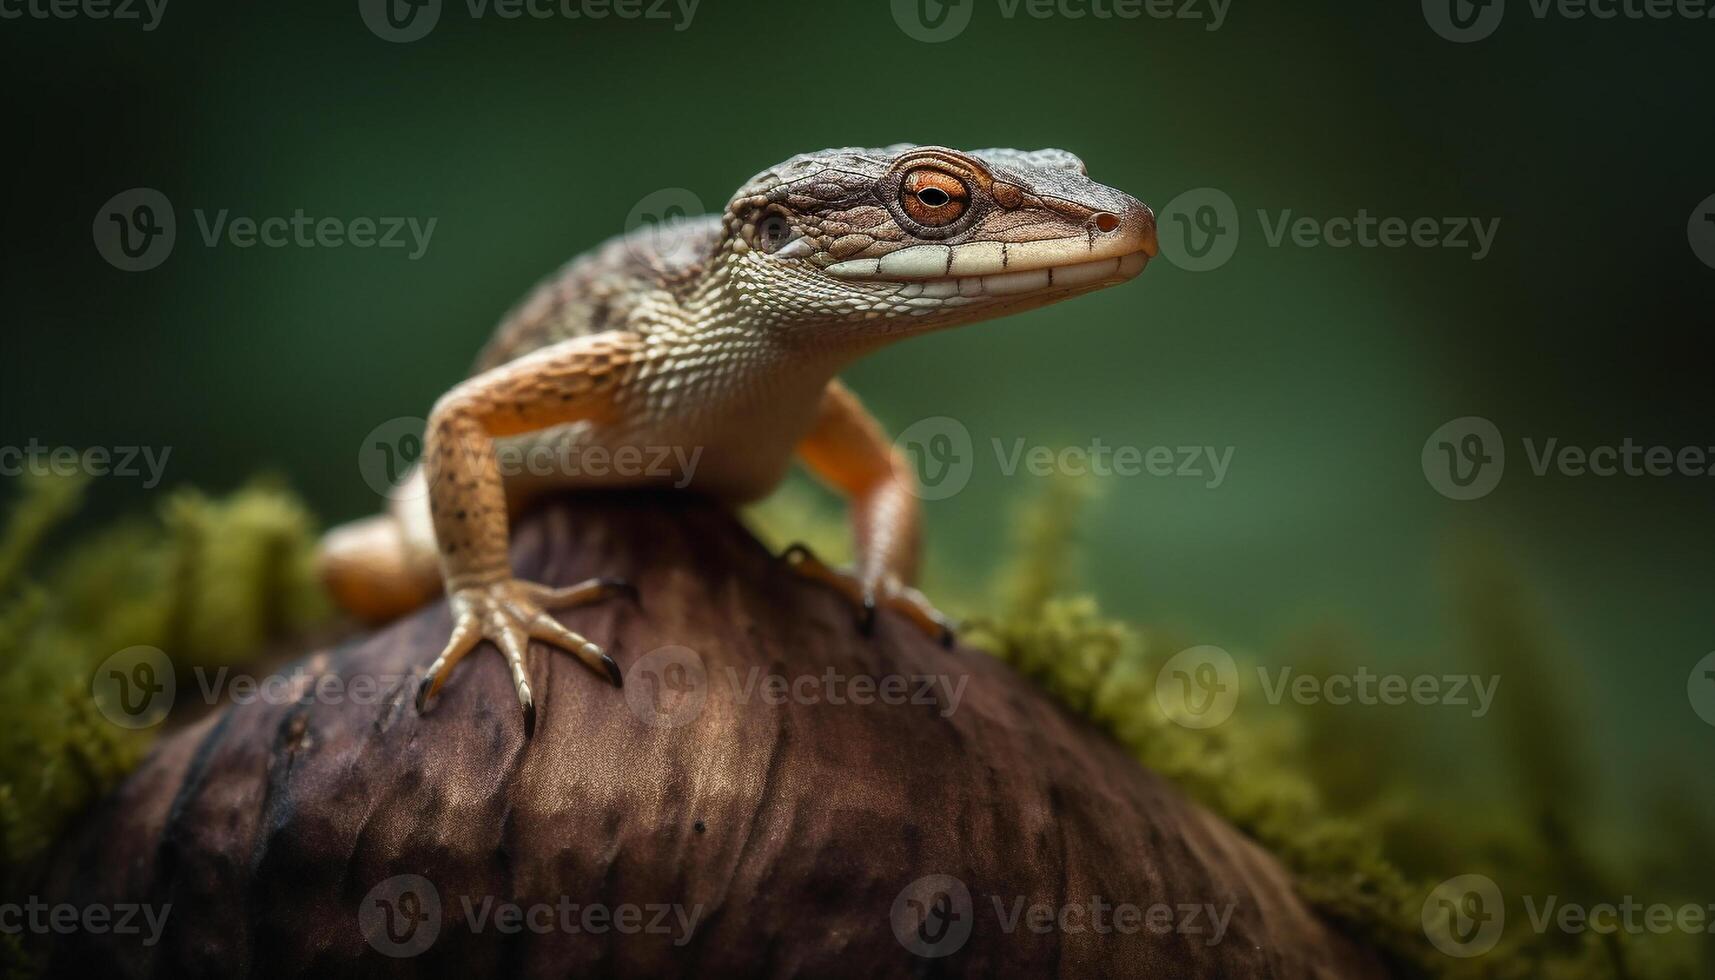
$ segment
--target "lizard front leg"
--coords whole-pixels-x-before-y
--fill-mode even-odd
[[[451,640],[424,677],[417,699],[419,711],[439,689],[457,662],[484,640],[492,641],[508,661],[528,733],[533,731],[535,710],[524,658],[531,638],[565,649],[617,686],[622,682],[617,665],[595,644],[559,623],[547,610],[581,604],[630,589],[621,582],[598,579],[558,590],[511,577],[507,500],[496,452],[496,439],[575,421],[609,422],[616,414],[614,395],[631,372],[641,349],[637,338],[629,333],[605,333],[561,342],[471,378],[441,397],[428,419],[423,458],[431,516],[442,574],[454,617]]]
[[[797,449],[810,471],[849,499],[857,561],[849,573],[830,568],[799,544],[788,549],[785,557],[803,574],[833,586],[860,608],[860,623],[866,631],[872,626],[878,607],[898,610],[920,629],[949,646],[953,638],[952,624],[914,586],[920,550],[920,508],[913,471],[857,397],[836,378],[825,389],[813,427]]]

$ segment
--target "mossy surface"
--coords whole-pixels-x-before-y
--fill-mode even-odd
[[[1578,763],[1580,731],[1570,693],[1555,683],[1553,634],[1534,612],[1531,595],[1498,555],[1474,541],[1460,547],[1449,574],[1452,613],[1463,633],[1462,670],[1536,681],[1512,686],[1496,703],[1497,725],[1477,728],[1497,737],[1469,748],[1497,764],[1505,784],[1500,794],[1458,799],[1436,781],[1432,762],[1445,754],[1443,729],[1402,711],[1355,713],[1324,705],[1281,704],[1245,711],[1263,701],[1254,670],[1239,669],[1240,709],[1218,726],[1193,729],[1174,720],[1157,696],[1157,680],[1169,658],[1193,644],[1169,631],[1112,618],[1074,587],[1077,531],[1092,494],[1086,483],[1060,479],[1019,512],[1011,557],[982,595],[964,595],[938,586],[933,563],[926,591],[966,620],[965,640],[1005,660],[1067,706],[1104,728],[1144,766],[1164,775],[1272,851],[1294,874],[1301,894],[1351,933],[1378,948],[1399,975],[1457,980],[1585,980],[1684,980],[1715,975],[1715,947],[1703,935],[1536,932],[1521,896],[1587,905],[1618,901],[1642,887],[1666,889],[1641,901],[1707,905],[1713,820],[1670,792],[1641,821],[1634,840],[1601,840],[1583,821],[1593,788]],[[1438,882],[1471,872],[1491,877],[1507,897],[1507,926],[1498,945],[1482,955],[1460,959],[1439,951],[1427,936],[1422,910]],[[758,533],[773,545],[801,539],[843,554],[838,516],[801,485],[751,511]],[[1300,671],[1326,676],[1358,669],[1357,641],[1336,626],[1304,635],[1285,652]]]
[[[0,716],[8,720],[0,729],[0,868],[9,889],[25,874],[71,818],[128,772],[146,752],[155,730],[126,728],[103,717],[92,695],[92,680],[102,661],[136,645],[158,648],[169,656],[182,689],[194,668],[239,663],[255,656],[269,639],[302,629],[330,614],[310,566],[316,523],[289,492],[260,482],[219,501],[190,491],[171,495],[153,519],[132,519],[70,536],[62,547],[54,528],[76,514],[85,488],[80,480],[49,477],[23,480],[0,537]]]
[[[1142,764],[1168,777],[1272,851],[1293,871],[1303,894],[1349,931],[1380,948],[1402,975],[1456,978],[1690,978],[1709,975],[1710,944],[1693,935],[1537,934],[1520,906],[1508,905],[1509,926],[1499,948],[1470,960],[1445,956],[1427,941],[1420,912],[1436,881],[1461,873],[1485,873],[1515,894],[1550,895],[1586,903],[1618,900],[1641,873],[1686,901],[1696,901],[1715,852],[1708,815],[1665,793],[1644,816],[1660,831],[1638,842],[1603,840],[1580,819],[1593,788],[1578,765],[1575,712],[1565,692],[1545,683],[1508,702],[1497,742],[1484,746],[1510,775],[1511,799],[1452,799],[1423,776],[1438,733],[1390,719],[1313,707],[1237,713],[1220,725],[1199,730],[1179,724],[1155,696],[1162,664],[1189,643],[1170,632],[1113,618],[1074,588],[1075,532],[1088,497],[1080,484],[1060,481],[1018,516],[1013,557],[983,590],[945,590],[935,580],[970,581],[932,564],[927,588],[951,612],[965,613],[968,641],[1001,657],[1071,709],[1103,727]],[[311,573],[315,522],[285,489],[262,482],[219,500],[188,492],[172,496],[157,515],[79,533],[56,557],[42,552],[54,528],[75,514],[83,487],[70,479],[26,481],[0,535],[0,710],[10,723],[0,728],[0,867],[10,892],[72,818],[134,766],[148,746],[151,734],[118,727],[101,716],[90,694],[92,673],[107,656],[136,644],[158,647],[184,668],[240,663],[255,656],[272,638],[300,632],[330,614]],[[1553,641],[1531,610],[1529,594],[1493,555],[1472,547],[1456,566],[1454,611],[1466,630],[1470,664],[1514,676],[1547,676]],[[751,525],[774,548],[801,540],[832,561],[847,555],[846,531],[831,504],[796,483],[748,515]],[[1304,637],[1287,653],[1303,669],[1332,673],[1353,664],[1353,640],[1333,627]],[[0,970],[23,976],[31,962],[17,936],[0,936]]]

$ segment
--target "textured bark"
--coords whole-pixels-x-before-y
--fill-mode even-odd
[[[622,693],[565,655],[533,646],[531,670],[541,718],[528,741],[501,655],[485,645],[468,657],[424,716],[412,706],[414,684],[451,626],[444,602],[306,661],[314,670],[384,679],[379,704],[317,699],[229,706],[161,740],[149,759],[60,846],[41,892],[46,902],[172,904],[160,942],[145,949],[136,936],[61,936],[53,950],[54,972],[136,976],[917,976],[1362,977],[1383,975],[1374,958],[1333,932],[1296,897],[1276,861],[988,655],[967,648],[944,650],[885,613],[873,637],[860,636],[840,599],[789,572],[718,508],[643,496],[561,500],[519,523],[512,556],[519,575],[558,585],[600,574],[627,577],[642,589],[642,608],[620,599],[562,615],[567,624],[606,645],[629,676]],[[463,902],[480,911],[484,897],[527,905],[677,906],[701,911],[693,932],[584,931],[580,908],[570,930],[475,931]],[[1189,931],[1157,932],[1147,917],[1132,933],[1004,927],[1016,903],[1089,906],[1094,897],[1107,904],[1235,907],[1219,943],[1204,912]],[[755,670],[789,679],[839,677],[941,676],[932,704],[775,703],[742,693]],[[953,875],[973,898],[963,945],[938,959],[919,956],[895,937],[896,919],[912,938],[915,920],[892,914],[903,889],[927,875]],[[428,879],[441,908],[404,946],[434,936],[420,955],[390,958],[366,941],[359,910],[376,885],[406,873]],[[678,727],[660,727],[638,660],[669,644],[694,649],[705,671],[701,709]],[[640,666],[670,666],[671,652]]]

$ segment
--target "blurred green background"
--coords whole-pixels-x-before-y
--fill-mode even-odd
[[[1463,46],[1436,36],[1417,4],[1232,4],[1219,31],[1203,20],[1003,17],[997,0],[976,0],[966,30],[943,44],[912,40],[884,2],[705,0],[690,20],[473,17],[463,0],[449,0],[431,34],[391,44],[366,28],[356,4],[268,5],[171,0],[156,30],[112,21],[17,19],[2,23],[11,180],[0,340],[0,444],[172,447],[162,489],[115,477],[95,486],[97,513],[149,509],[173,485],[228,490],[263,469],[282,474],[331,524],[378,508],[356,462],[365,434],[395,416],[419,416],[464,371],[499,316],[542,274],[623,227],[636,203],[660,189],[687,188],[714,210],[752,173],[804,149],[905,141],[1072,149],[1099,179],[1161,207],[1185,190],[1213,186],[1237,203],[1241,237],[1231,262],[1200,274],[1157,260],[1137,282],[1056,307],[910,342],[858,364],[846,375],[893,432],[932,415],[958,418],[978,447],[970,486],[927,507],[930,546],[943,579],[992,561],[1012,503],[1036,492],[1036,477],[1001,473],[990,444],[1233,447],[1225,483],[1144,476],[1107,478],[1085,542],[1088,580],[1110,611],[1275,664],[1289,663],[1293,639],[1336,622],[1371,671],[1469,672],[1450,607],[1449,572],[1465,549],[1499,556],[1528,584],[1559,655],[1553,676],[1503,676],[1500,689],[1548,687],[1571,698],[1576,753],[1591,753],[1598,823],[1636,823],[1632,800],[1662,793],[1715,801],[1715,733],[1688,704],[1687,675],[1715,645],[1714,479],[1533,476],[1521,442],[1715,446],[1707,352],[1715,279],[1686,241],[1692,210],[1715,190],[1708,105],[1712,23],[1535,19],[1519,1],[1492,38]],[[204,246],[193,211],[251,216],[413,216],[437,221],[428,250]],[[1294,215],[1499,218],[1494,250],[1270,247],[1256,211]],[[1457,503],[1434,492],[1419,464],[1425,438],[1446,420],[1486,416],[1507,438],[1508,475],[1489,497]],[[105,263],[92,244],[92,219],[112,195],[140,185],[161,190],[177,209],[177,247],[158,269],[128,274]],[[1480,793],[1507,775],[1454,742],[1432,776],[1454,794]],[[1457,732],[1442,708],[1396,708]]]

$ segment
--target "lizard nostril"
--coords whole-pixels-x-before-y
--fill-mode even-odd
[[[1110,233],[1116,230],[1120,224],[1120,220],[1115,214],[1108,212],[1099,212],[1094,216],[1093,221],[1097,229],[1104,233]]]

